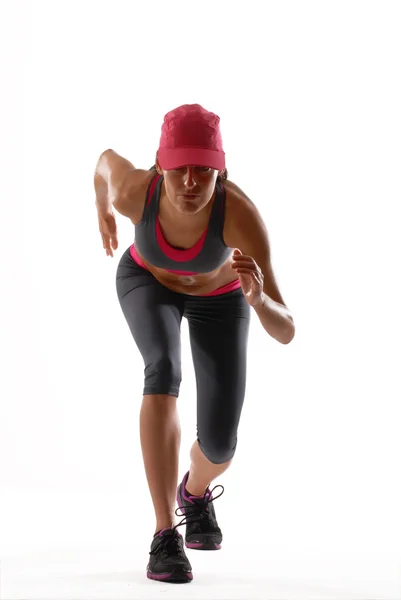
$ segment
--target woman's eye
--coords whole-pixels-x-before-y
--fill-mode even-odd
[[[196,170],[202,172],[210,172],[211,170],[211,168],[209,167],[195,167]],[[174,169],[174,171],[178,172],[182,172],[186,171],[186,167],[182,167]]]

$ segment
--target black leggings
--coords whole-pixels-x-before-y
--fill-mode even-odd
[[[151,273],[137,264],[130,255],[128,248],[121,257],[116,274],[116,286],[119,302],[136,344],[144,360],[144,395],[162,394],[178,397],[181,380],[181,342],[180,337],[181,321],[183,316],[188,319],[191,349],[196,379],[197,393],[197,438],[202,452],[212,463],[221,464],[231,459],[234,455],[237,443],[237,431],[245,395],[247,346],[250,318],[250,308],[240,288],[224,294],[204,297],[175,292],[160,284]]]

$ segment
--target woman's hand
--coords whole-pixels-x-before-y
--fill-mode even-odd
[[[110,207],[109,209],[102,211],[98,209],[98,214],[99,228],[103,242],[103,246],[106,251],[106,255],[113,257],[113,248],[115,251],[118,247],[117,232],[117,228],[115,216],[113,211]]]
[[[255,307],[263,304],[263,283],[264,277],[262,271],[255,261],[251,256],[243,255],[239,249],[235,249],[233,255],[233,262],[231,266],[238,274],[242,290],[249,305]]]

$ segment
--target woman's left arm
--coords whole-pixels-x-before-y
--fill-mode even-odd
[[[274,276],[271,261],[271,251],[268,233],[263,220],[257,208],[252,201],[242,195],[235,192],[230,204],[233,209],[227,211],[227,221],[224,236],[227,245],[238,250],[234,251],[232,267],[238,274],[245,297],[257,314],[264,329],[274,338],[282,344],[287,344],[292,341],[295,334],[295,325],[291,314],[283,299]]]

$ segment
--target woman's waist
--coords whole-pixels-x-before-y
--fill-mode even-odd
[[[236,289],[236,283],[239,283],[238,277],[231,267],[232,261],[231,255],[221,267],[213,271],[205,273],[196,273],[189,271],[174,271],[156,267],[145,260],[140,254],[133,243],[130,250],[131,256],[135,262],[152,273],[159,282],[173,291],[193,295],[207,295],[221,288],[226,288],[230,291],[232,283],[232,289]]]

